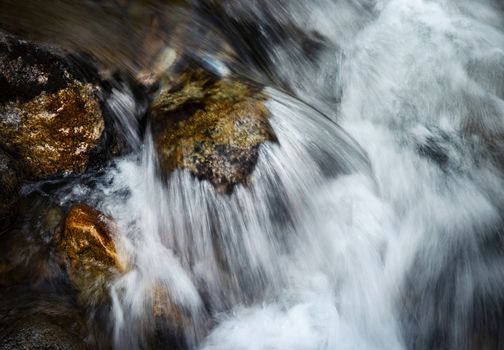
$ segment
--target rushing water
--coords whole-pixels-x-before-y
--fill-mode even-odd
[[[217,194],[211,185],[179,170],[163,181],[159,176],[148,125],[144,138],[139,134],[136,116],[142,108],[125,85],[116,87],[108,103],[134,152],[117,161],[117,166],[104,175],[98,192],[78,185],[64,201],[90,197],[118,222],[121,234],[117,245],[132,269],[109,287],[114,300],[110,318],[116,349],[141,348],[155,325],[152,305],[158,289],[187,316],[183,331],[187,348],[209,350],[438,349],[499,349],[504,347],[504,262],[502,234],[504,227],[503,137],[504,133],[504,10],[496,0],[380,0],[230,1],[215,13],[198,1],[178,12],[185,21],[216,26],[238,56],[236,60],[218,62],[213,41],[187,41],[206,65],[234,70],[271,86],[266,89],[272,125],[280,142],[263,145],[249,187],[238,186],[231,196]]]

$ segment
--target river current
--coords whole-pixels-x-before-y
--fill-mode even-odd
[[[497,0],[372,0],[250,1],[228,1],[216,12],[204,1],[191,3],[169,16],[180,16],[185,27],[198,33],[197,27],[215,28],[215,36],[195,41],[195,32],[178,42],[192,49],[196,58],[223,76],[233,72],[266,85],[267,105],[278,142],[261,145],[259,159],[248,186],[238,185],[230,196],[217,193],[209,183],[195,179],[188,172],[176,170],[167,180],[160,177],[149,124],[140,136],[135,114],[143,109],[128,88],[118,87],[108,101],[133,150],[98,180],[99,191],[80,185],[62,195],[61,201],[90,200],[117,221],[121,235],[115,244],[132,269],[109,286],[113,301],[109,317],[116,349],[141,348],[154,323],[152,290],[162,285],[171,301],[189,315],[183,333],[189,349],[211,350],[454,349],[501,349],[504,345],[504,250],[503,241],[504,175],[504,10]],[[218,55],[215,43],[222,40],[237,53],[237,58],[225,59]],[[62,35],[62,41],[79,42]]]

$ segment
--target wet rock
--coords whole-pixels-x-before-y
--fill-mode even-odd
[[[0,232],[11,222],[17,211],[17,205],[19,197],[20,183],[20,175],[15,162],[10,156],[1,150],[0,151]]]
[[[2,315],[0,322],[0,350],[15,349],[43,349],[66,350],[80,350],[96,348],[92,344],[86,324],[80,314],[71,303],[69,298],[60,297],[50,293],[33,291],[22,288],[16,288],[1,292],[0,310]]]
[[[165,289],[161,287],[153,288],[153,301],[154,333],[151,341],[154,348],[188,349],[188,345],[186,341],[185,332],[190,332],[191,327],[194,327],[193,319],[188,311],[181,308],[172,302],[170,296]]]
[[[197,321],[201,318],[194,306],[183,305],[177,302],[177,297],[169,292],[171,288],[162,281],[142,281],[135,291],[136,296],[131,300],[131,286],[127,288],[121,287],[121,283],[126,280],[121,280],[115,285],[118,299],[124,302],[122,309],[132,311],[124,314],[124,321],[119,328],[119,335],[115,348],[164,349],[178,350],[195,348],[196,332],[206,329]],[[136,274],[136,271],[131,271]]]
[[[51,94],[56,92],[72,83],[74,80],[78,79],[76,69],[70,66],[65,57],[63,52],[55,49],[18,39],[5,33],[0,32],[0,89],[3,93],[0,97],[0,103],[19,100],[28,101],[44,92]]]
[[[48,320],[44,316],[34,315],[29,318],[22,319],[15,322],[10,333],[0,341],[0,350],[15,349],[40,349],[63,350],[75,350],[92,349],[83,340],[79,340],[75,338],[74,334],[67,332],[63,327]]]
[[[14,223],[0,235],[0,289],[15,285],[40,285],[61,283],[65,277],[59,265],[58,257],[55,253],[53,241],[54,234],[59,228],[63,218],[63,209],[44,196],[34,193],[22,197],[17,204],[18,215]]]
[[[116,226],[111,218],[84,204],[77,204],[71,208],[65,220],[63,230],[59,244],[59,250],[66,259],[66,266],[69,278],[72,284],[78,291],[82,301],[95,302],[99,303],[107,298],[107,287],[117,274],[125,270],[124,266],[119,259],[112,237],[116,234]]]
[[[268,120],[269,112],[265,104],[266,97],[260,89],[245,82],[231,78],[218,78],[199,68],[192,67],[184,71],[169,82],[165,81],[152,106],[152,130],[162,172],[168,174],[175,169],[186,169],[199,179],[211,182],[219,192],[230,193],[237,184],[246,183],[257,162],[259,146],[265,142],[277,140]]]
[[[63,173],[82,172],[89,165],[92,150],[99,144],[104,127],[104,123],[98,102],[94,96],[93,87],[88,84],[74,83],[74,84],[51,95],[43,93],[31,101],[24,103],[9,102],[0,108],[0,136],[6,146],[19,154],[28,173],[35,178],[40,178]]]
[[[81,172],[89,166],[93,157],[102,145],[105,124],[98,97],[99,87],[87,79],[87,73],[72,66],[62,53],[53,49],[19,40],[0,33],[0,91],[4,92],[0,99],[0,138],[3,147],[19,156],[20,162],[27,176],[35,179],[68,173]]]

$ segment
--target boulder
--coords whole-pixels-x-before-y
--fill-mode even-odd
[[[269,112],[265,104],[266,97],[260,88],[237,78],[229,78],[217,77],[200,67],[189,66],[180,73],[162,81],[162,86],[152,104],[152,131],[162,173],[167,175],[176,169],[185,169],[201,180],[208,180],[220,193],[231,193],[236,184],[246,184],[257,163],[260,144],[277,140],[268,120]]]
[[[76,204],[70,210],[65,220],[58,246],[61,254],[65,257],[67,272],[71,283],[79,293],[82,302],[100,303],[108,298],[108,284],[120,273],[125,271],[125,266],[120,260],[116,250],[113,238],[117,231],[114,221],[97,210],[83,204]]]
[[[78,68],[72,64],[65,54],[54,49],[20,40],[0,33],[0,91],[4,92],[0,95],[0,134],[1,146],[18,156],[24,171],[29,178],[37,179],[69,173],[82,172],[91,164],[93,156],[98,152],[104,139],[105,123],[98,96],[100,89],[89,77],[91,68]]]

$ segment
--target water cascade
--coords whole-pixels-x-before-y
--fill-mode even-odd
[[[47,274],[22,280],[22,304],[41,289],[80,310],[90,331],[86,341],[96,348],[133,349],[267,350],[398,349],[501,349],[504,345],[504,258],[504,173],[504,7],[496,0],[442,0],[182,1],[178,2],[132,1],[130,5],[84,1],[79,6],[66,3],[43,9],[44,25],[36,26],[31,2],[21,5],[5,0],[7,10],[0,18],[0,28],[86,54],[78,62],[94,59],[102,64],[98,70],[104,85],[98,93],[108,116],[105,121],[112,156],[104,166],[92,166],[82,173],[27,181],[21,188],[24,217],[1,235],[1,246],[19,248],[25,244],[51,246],[60,229],[45,229],[33,240],[30,228],[39,226],[41,208],[61,213],[55,221],[70,225],[65,213],[78,202],[93,208],[114,222],[113,244],[119,272],[105,280],[107,303],[71,288],[74,271],[59,272],[60,261],[38,248],[26,258]],[[270,137],[250,147],[252,170],[247,179],[222,188],[222,178],[233,178],[228,172],[210,171],[193,156],[166,172],[159,136],[165,124],[156,119],[156,107],[176,122],[180,138],[192,118],[203,118],[199,111],[218,114],[228,101],[266,111]],[[204,160],[227,168],[231,151],[215,145],[218,155]],[[81,21],[103,11],[108,17],[87,24]],[[25,269],[27,264],[7,256],[15,271]],[[175,145],[176,152],[206,152]],[[74,24],[83,37],[65,31]],[[0,283],[7,296],[10,287],[2,276]],[[235,133],[247,126],[234,123]],[[1,312],[13,311],[0,302]],[[168,102],[162,101],[163,91],[168,91]]]

